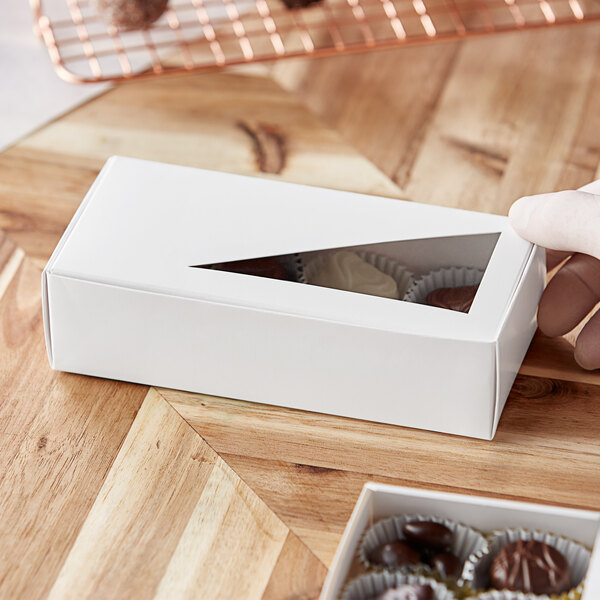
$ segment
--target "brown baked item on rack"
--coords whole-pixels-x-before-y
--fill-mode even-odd
[[[95,4],[97,9],[107,21],[119,28],[124,29],[146,29],[163,14],[166,9],[169,0],[95,0]]]
[[[282,0],[283,4],[289,9],[296,9],[305,8],[313,4],[322,2],[322,0]]]

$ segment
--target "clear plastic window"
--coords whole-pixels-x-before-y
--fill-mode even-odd
[[[247,276],[264,277],[334,289],[347,293],[361,293],[395,300],[414,302],[467,313],[471,306],[500,234],[486,234],[397,241],[324,249],[314,251],[233,261],[195,267],[219,270]]]

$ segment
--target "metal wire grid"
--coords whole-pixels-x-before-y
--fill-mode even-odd
[[[278,0],[172,0],[165,14],[147,30],[124,31],[106,23],[96,11],[90,0],[31,0],[38,28],[58,73],[63,79],[74,82],[112,81],[225,66],[287,57],[314,56],[459,38],[490,33],[600,20],[600,0],[327,0],[303,9],[289,10]]]

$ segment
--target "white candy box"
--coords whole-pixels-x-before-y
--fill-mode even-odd
[[[55,369],[331,414],[489,439],[493,437],[509,391],[536,327],[535,314],[545,278],[544,252],[518,237],[504,217],[118,157],[107,162],[70,223],[42,275],[44,323],[49,361]],[[416,277],[437,268],[456,266],[485,270],[469,313],[312,285],[205,268],[209,265],[262,257],[314,256],[340,248],[378,254],[402,264]]]

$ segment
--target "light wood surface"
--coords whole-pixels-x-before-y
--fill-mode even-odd
[[[600,28],[591,25],[312,61],[304,60],[125,85],[109,92],[38,131],[0,156],[0,598],[226,598],[316,599],[341,534],[364,481],[374,480],[427,488],[600,509],[600,373],[579,370],[567,341],[535,337],[508,401],[495,440],[488,442],[50,371],[45,354],[40,307],[40,271],[105,159],[113,153],[504,214],[518,195],[580,186],[600,175]]]

